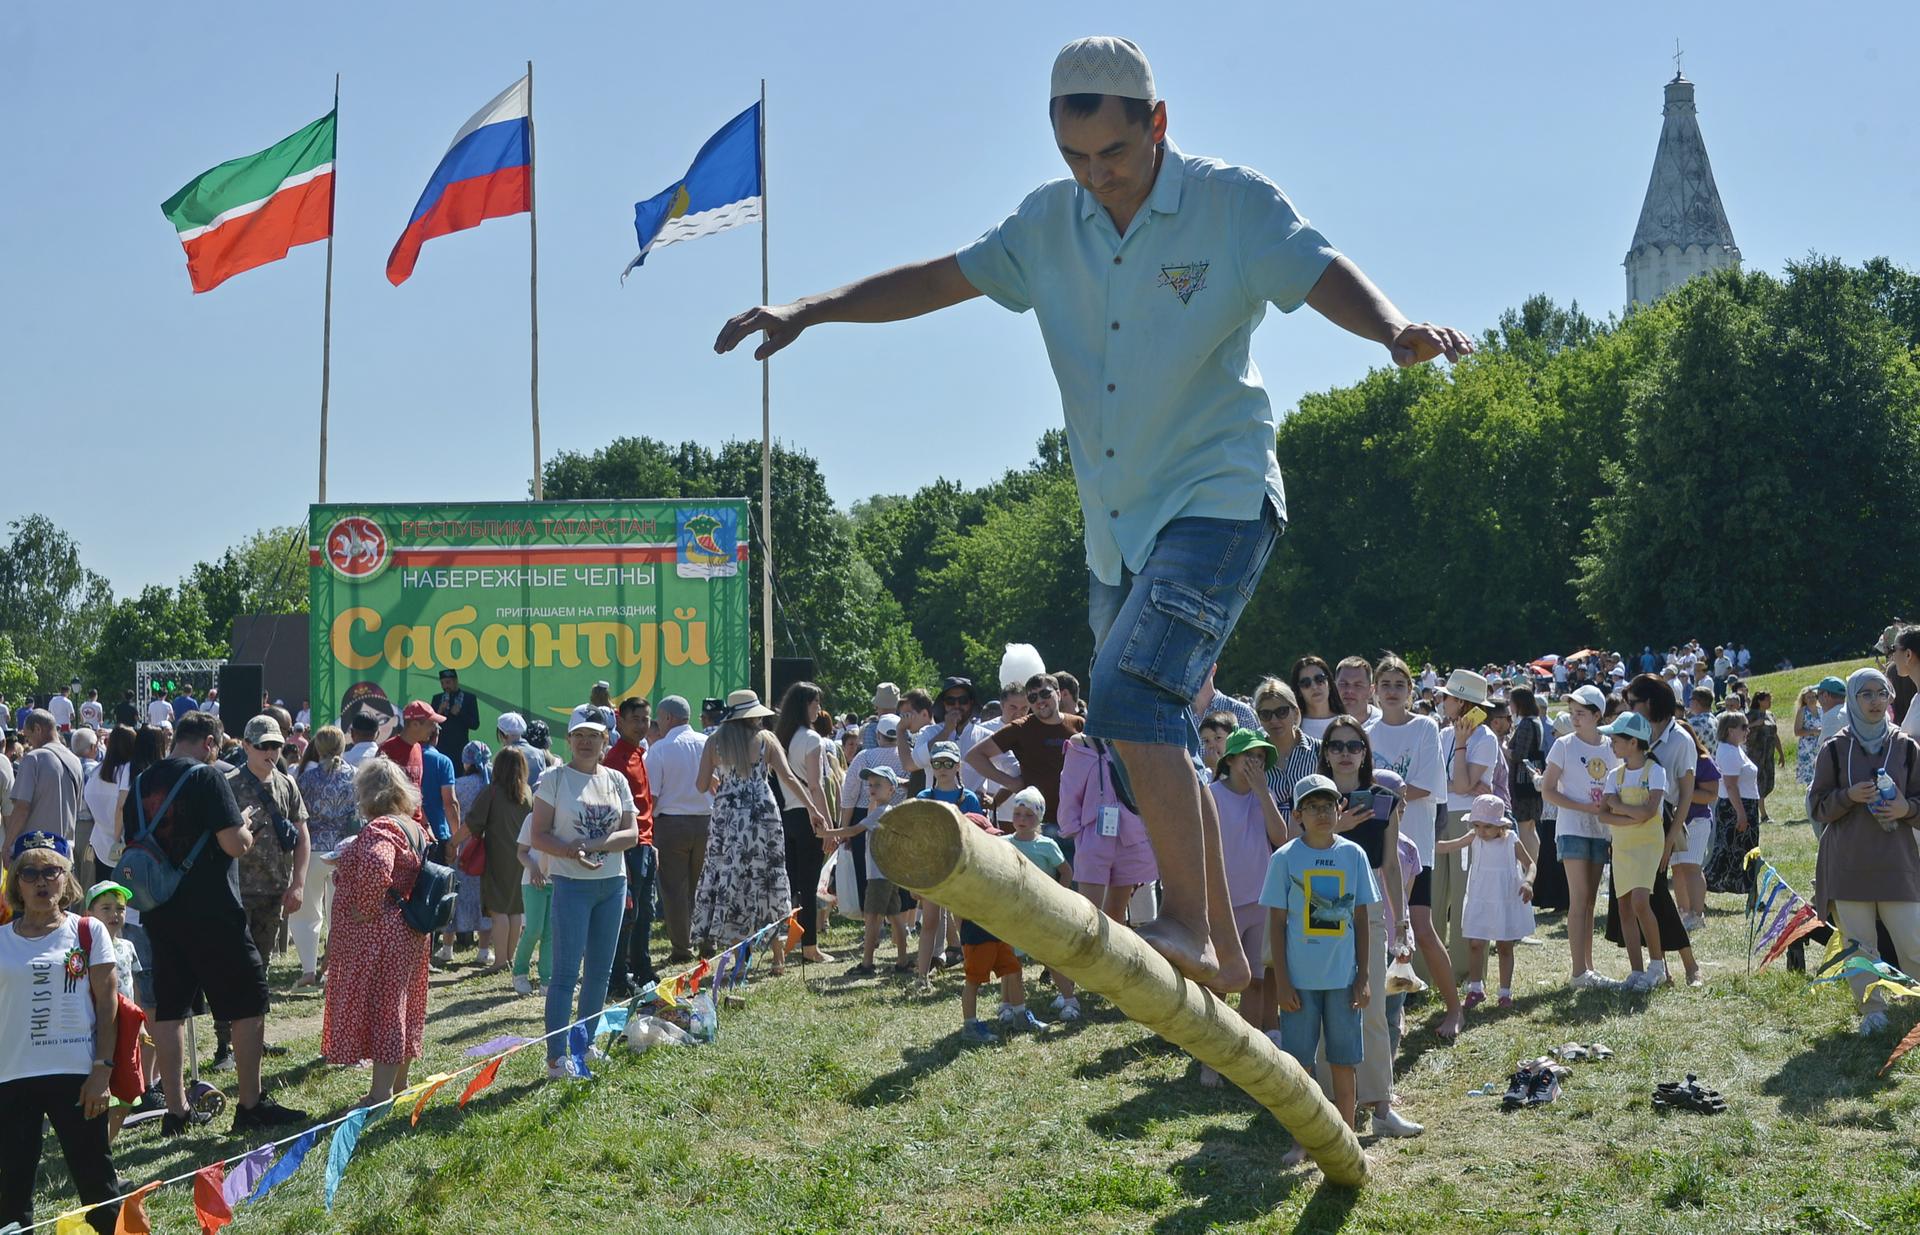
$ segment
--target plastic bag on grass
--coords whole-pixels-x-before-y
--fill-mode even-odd
[[[718,1035],[716,1007],[710,990],[704,990],[681,1003],[688,1013],[688,1025],[686,1031],[694,1044],[707,1044],[716,1040]]]
[[[626,1027],[625,1036],[628,1046],[638,1054],[658,1045],[685,1046],[694,1044],[692,1037],[682,1029],[659,1017],[645,1016],[631,1019]]]

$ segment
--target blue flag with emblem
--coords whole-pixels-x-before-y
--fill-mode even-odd
[[[710,235],[762,219],[761,104],[756,103],[732,119],[706,142],[681,180],[635,207],[635,224],[640,253],[623,270],[622,280],[657,247]]]

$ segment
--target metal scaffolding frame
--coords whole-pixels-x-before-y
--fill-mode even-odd
[[[167,679],[183,677],[192,678],[205,674],[208,686],[216,686],[219,669],[228,662],[224,659],[167,659],[136,662],[136,706],[143,717],[151,697],[151,682],[156,677]]]

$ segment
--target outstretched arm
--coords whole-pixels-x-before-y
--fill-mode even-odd
[[[729,319],[716,340],[715,352],[727,353],[753,332],[764,332],[766,338],[753,354],[756,360],[764,359],[793,342],[806,327],[827,322],[889,322],[920,316],[982,295],[964,275],[955,254],[900,266],[824,293],[776,306],[757,306]]]
[[[1307,296],[1307,304],[1333,323],[1350,332],[1386,346],[1395,364],[1403,367],[1425,362],[1443,355],[1451,362],[1475,351],[1471,338],[1459,330],[1429,323],[1411,323],[1359,267],[1343,255],[1329,264]]]

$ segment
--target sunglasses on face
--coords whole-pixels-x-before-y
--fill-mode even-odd
[[[1056,692],[1051,689],[1043,689],[1028,692],[1026,698],[1029,703],[1036,703],[1043,699],[1051,698],[1055,696]]]
[[[16,867],[16,877],[23,882],[54,882],[65,874],[65,869],[56,865],[41,865],[32,867]]]
[[[1327,684],[1328,680],[1327,676],[1323,674],[1315,674],[1301,677],[1298,681],[1300,685],[1307,686],[1322,686]]]
[[[1323,748],[1332,754],[1364,754],[1368,748],[1367,742],[1359,739],[1345,740],[1327,739],[1322,742]]]
[[[1257,709],[1257,714],[1261,720],[1280,720],[1294,713],[1295,709],[1292,705],[1280,704],[1272,707]]]
[[[965,695],[950,695],[941,697],[941,702],[948,706],[961,706],[967,704],[971,701],[970,697]]]

